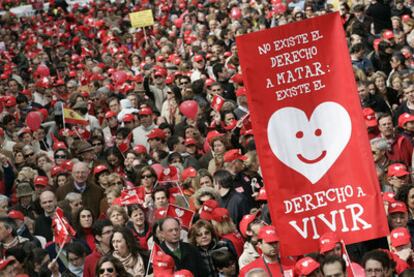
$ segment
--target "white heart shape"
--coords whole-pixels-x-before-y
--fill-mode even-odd
[[[301,174],[313,184],[317,182],[323,177],[340,155],[350,140],[352,129],[351,119],[344,107],[337,103],[333,102],[323,102],[315,108],[309,120],[303,110],[292,107],[285,107],[273,113],[269,120],[267,128],[269,144],[274,155],[284,164]]]
[[[176,208],[175,211],[175,212],[178,217],[182,217],[184,215],[184,211],[180,209]]]
[[[302,264],[304,267],[308,267],[309,265],[309,260],[308,262],[307,260],[302,263]]]

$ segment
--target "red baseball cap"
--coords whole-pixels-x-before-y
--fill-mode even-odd
[[[244,215],[242,219],[239,224],[239,229],[243,237],[247,238],[247,231],[249,224],[253,222],[257,217],[259,214],[259,212],[255,212],[257,213],[249,214]]]
[[[208,87],[210,87],[215,81],[212,79],[207,79],[205,82],[205,86]]]
[[[51,175],[52,177],[56,176],[61,173],[65,172],[65,170],[60,166],[56,166],[52,167],[51,171]]]
[[[12,210],[8,213],[8,217],[12,219],[25,221],[24,220],[24,214],[21,212],[17,210]]]
[[[107,166],[100,164],[102,165],[98,165],[94,167],[93,173],[94,175],[99,174],[104,171],[109,171]]]
[[[403,164],[399,163],[396,163],[389,165],[388,168],[387,176],[390,177],[395,177],[393,176],[400,177],[405,176],[410,174],[407,169],[407,167]]]
[[[310,257],[304,257],[296,262],[295,267],[295,271],[298,276],[306,276],[310,274],[314,271],[320,267],[320,264],[312,258]]]
[[[247,94],[247,89],[245,87],[241,87],[236,90],[236,95],[237,97],[242,96],[246,96]]]
[[[409,122],[413,122],[414,120],[414,115],[412,115],[408,113],[405,113],[401,114],[398,118],[398,126],[401,128],[403,128],[405,123]]]
[[[108,119],[113,118],[111,117],[115,117],[118,115],[116,113],[112,111],[109,111],[105,113],[105,118]]]
[[[268,225],[270,226],[264,226],[261,228],[260,229],[258,233],[258,239],[261,240],[265,241],[267,243],[278,242],[279,240],[279,238],[276,232],[276,228],[274,226]]]
[[[184,269],[174,272],[173,277],[194,277],[194,276],[189,270]]]
[[[247,157],[241,154],[241,153],[240,149],[232,149],[226,152],[225,153],[223,158],[224,160],[224,162],[231,162],[235,160],[240,160],[244,161],[247,160]]]
[[[364,108],[363,110],[363,114],[365,121],[367,127],[376,127],[378,125],[377,120],[375,115],[375,111],[370,108]]]
[[[394,37],[394,33],[390,30],[386,30],[385,32],[384,30],[383,37],[383,38],[389,40],[389,39],[393,39]]]
[[[154,254],[153,259],[153,265],[154,275],[167,274],[173,274],[174,269],[175,265],[174,259],[169,255],[168,255],[161,251],[158,251]]]
[[[221,222],[219,223],[226,221],[230,218],[230,215],[228,209],[219,207],[218,207],[214,209],[211,214],[211,219],[217,222]]]
[[[145,146],[143,145],[137,144],[139,145],[135,145],[133,149],[133,151],[137,154],[146,154],[147,152],[147,150]]]
[[[130,114],[127,114],[123,116],[122,120],[124,123],[131,122],[135,121],[135,119],[134,115]]]
[[[201,55],[195,55],[193,59],[194,62],[199,62],[204,60],[204,57]]]
[[[340,241],[337,235],[338,234],[336,234],[332,232],[329,232],[325,233],[320,237],[319,242],[320,253],[322,253],[322,254],[330,251],[334,249],[337,243],[341,242]]]
[[[187,168],[183,170],[181,174],[182,180],[182,182],[184,182],[189,178],[193,178],[197,176],[197,170],[195,168],[191,167],[187,167]]]
[[[208,200],[207,200],[203,203],[202,208],[200,214],[200,218],[206,220],[211,220],[212,218],[212,213],[215,208],[219,207],[219,203],[216,200],[210,199]]]
[[[0,260],[0,271],[4,270],[8,265],[15,262],[15,260],[11,259],[2,259],[4,260]]]
[[[409,233],[408,229],[403,227],[398,227],[391,231],[390,237],[391,245],[393,248],[409,244],[411,241],[411,236]]]
[[[44,176],[36,176],[34,180],[34,185],[48,186],[48,177]]]
[[[52,149],[53,147],[53,151],[62,150],[67,150],[67,147],[65,143],[60,141],[56,141],[58,142],[54,143]]]
[[[388,214],[399,213],[406,213],[408,212],[406,204],[404,202],[396,201],[395,202],[390,204],[388,208]]]
[[[187,146],[196,145],[197,143],[195,139],[193,138],[187,138],[184,143],[186,147]]]
[[[209,131],[211,132],[207,133],[206,139],[209,144],[211,144],[211,142],[214,138],[222,136],[223,134],[215,130],[212,131]]]
[[[148,140],[153,139],[159,138],[160,139],[164,139],[166,138],[166,134],[165,133],[162,129],[156,128],[152,130],[151,130],[149,134],[147,136]]]
[[[142,108],[141,108],[139,112],[139,115],[152,115],[153,113],[151,109],[152,108],[146,107]]]

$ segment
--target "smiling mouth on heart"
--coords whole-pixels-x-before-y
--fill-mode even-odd
[[[318,157],[314,159],[308,159],[302,156],[302,154],[297,154],[298,159],[302,162],[305,163],[309,164],[313,164],[318,162],[320,161],[326,156],[327,152],[325,149],[324,151],[322,151],[321,155]]]

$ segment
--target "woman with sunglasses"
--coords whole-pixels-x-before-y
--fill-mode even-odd
[[[108,255],[107,256],[103,256],[98,262],[96,269],[95,277],[132,277],[132,275],[127,272],[126,271],[124,267],[120,261],[112,256]]]
[[[157,175],[155,171],[152,167],[146,166],[144,166],[140,171],[138,175],[139,185],[140,183],[139,190],[139,195],[144,195],[144,205],[143,203],[144,208],[147,208],[152,206],[152,199],[151,194],[154,186],[157,180]]]
[[[60,149],[56,149],[54,153],[54,157],[55,165],[60,165],[65,161],[71,158],[69,156],[68,151],[62,148],[58,148]]]
[[[215,250],[220,249],[228,249],[227,243],[224,241],[220,241],[214,230],[214,228],[211,223],[205,220],[201,219],[192,225],[189,231],[189,243],[195,246],[200,253],[203,259],[205,266],[208,270],[208,275],[213,277],[218,275],[215,269],[211,255]]]
[[[132,233],[127,227],[115,226],[113,234],[111,238],[111,244],[112,256],[120,260],[126,271],[131,274],[135,277],[140,277],[145,275],[145,270],[146,268],[142,257],[140,253],[140,249],[137,242]]]

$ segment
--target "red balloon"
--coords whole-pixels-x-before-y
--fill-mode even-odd
[[[236,20],[240,19],[242,14],[241,15],[241,10],[237,7],[233,7],[231,11],[231,15],[230,15],[232,19]]]
[[[116,71],[113,75],[112,77],[116,84],[117,85],[121,85],[125,83],[125,82],[128,78],[128,76],[126,72],[122,71]]]
[[[35,75],[37,75],[37,77],[41,78],[45,77],[49,77],[50,76],[50,72],[49,68],[45,65],[42,64],[38,66],[35,72]]]
[[[198,103],[194,100],[188,100],[181,103],[179,108],[181,113],[188,118],[193,120],[196,118],[198,110]]]
[[[42,121],[41,115],[37,112],[31,111],[33,112],[28,113],[27,117],[26,118],[26,123],[29,128],[33,131],[34,131],[38,130],[41,125]]]

